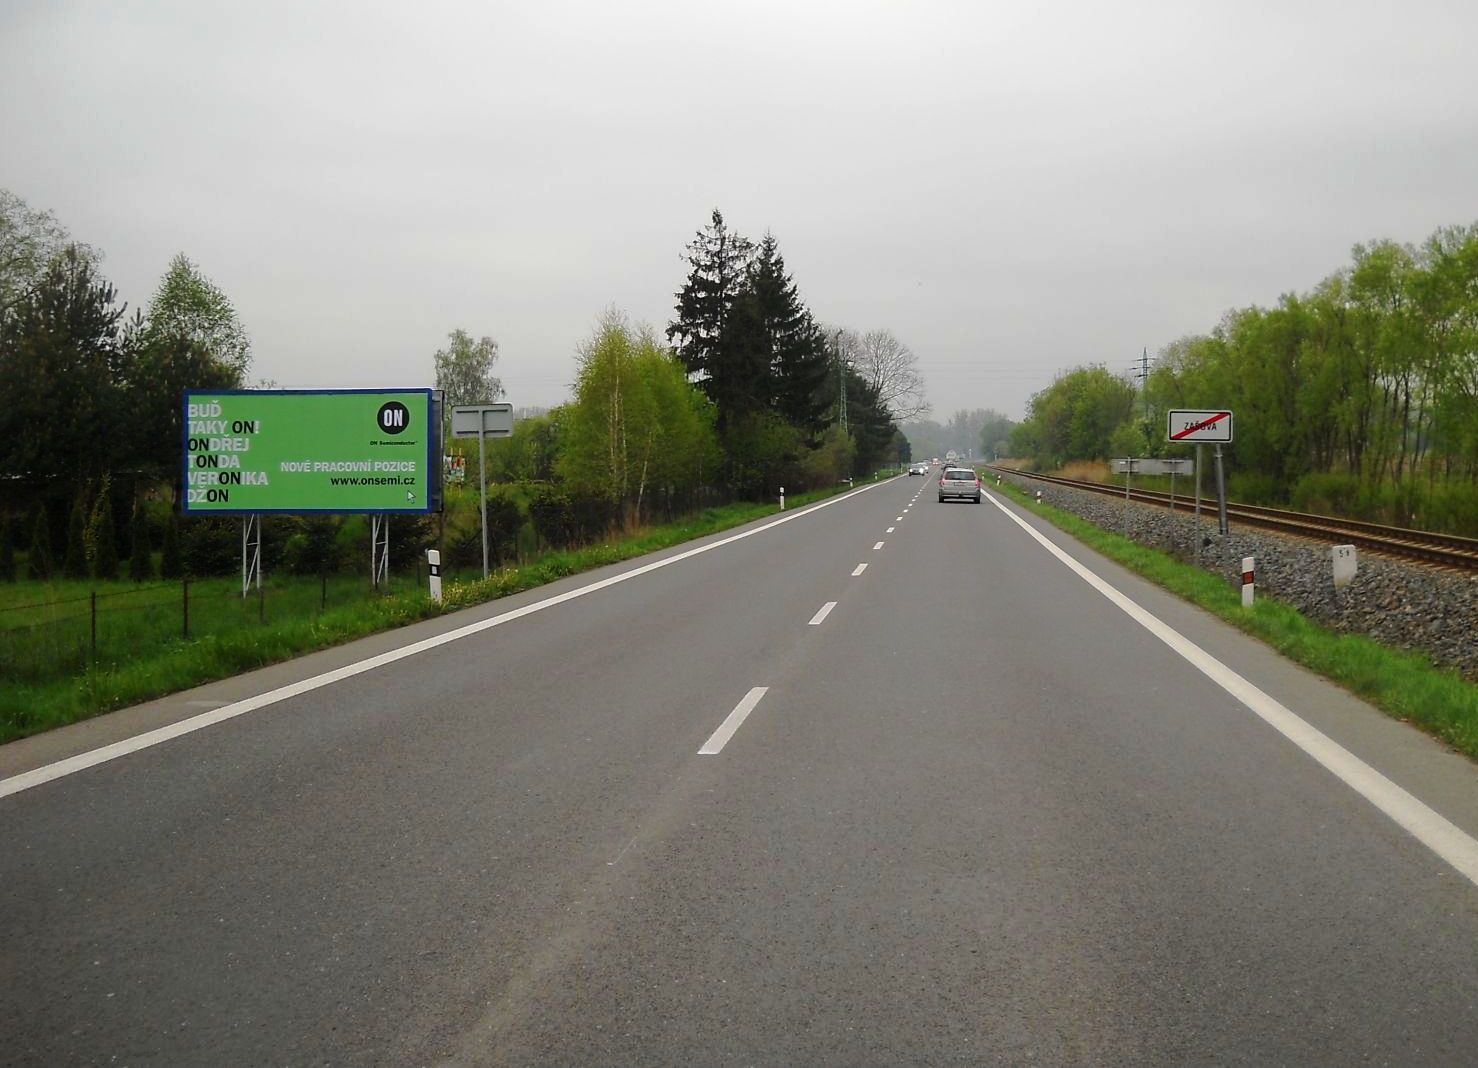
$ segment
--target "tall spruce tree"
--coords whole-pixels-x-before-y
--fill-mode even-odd
[[[722,419],[725,403],[718,394],[733,377],[723,365],[725,332],[736,299],[746,287],[746,271],[754,252],[752,243],[729,229],[720,211],[715,207],[708,226],[699,231],[687,248],[685,258],[691,268],[686,283],[677,294],[676,316],[667,328],[666,335],[686,370],[717,405]]]
[[[127,354],[119,344],[119,325],[125,309],[115,303],[115,289],[96,274],[92,262],[79,249],[69,248],[56,258],[33,286],[22,293],[0,322],[0,453],[0,472],[41,480],[73,479],[95,472],[105,463],[116,462],[123,446],[120,433],[129,414],[119,402],[117,386]]]
[[[898,431],[881,396],[878,386],[870,382],[860,374],[848,368],[846,378],[849,432],[856,446],[854,461],[854,474],[864,475],[879,463],[893,461],[897,448],[894,440]]]
[[[745,332],[744,342],[762,346],[762,351],[743,362],[756,366],[763,363],[767,369],[768,405],[808,436],[822,430],[827,402],[826,390],[829,362],[823,334],[800,299],[796,285],[787,272],[774,235],[767,233],[747,274],[747,292],[742,302],[756,321],[755,328]]]

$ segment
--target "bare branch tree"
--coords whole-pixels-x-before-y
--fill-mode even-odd
[[[886,329],[877,329],[861,335],[849,330],[834,331],[832,335],[838,349],[850,364],[878,393],[880,402],[898,423],[922,417],[931,411],[931,407],[924,397],[924,380],[917,366],[917,358],[910,348]]]

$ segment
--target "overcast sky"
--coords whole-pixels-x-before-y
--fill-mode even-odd
[[[715,205],[747,236],[774,232],[806,302],[826,324],[890,329],[916,351],[938,419],[961,407],[993,407],[1015,417],[1057,371],[1091,361],[1126,370],[1142,350],[1212,328],[1225,310],[1305,290],[1346,262],[1353,243],[1384,237],[1417,243],[1438,226],[1478,221],[1478,3],[1458,2],[1102,3],[615,3],[73,3],[0,0],[0,182],[104,252],[104,271],[130,305],[144,305],[173,254],[183,250],[231,297],[254,342],[253,375],[286,387],[432,385],[432,354],[454,326],[497,339],[507,400],[546,407],[567,398],[575,349],[607,305],[663,328],[686,272],[679,255]]]

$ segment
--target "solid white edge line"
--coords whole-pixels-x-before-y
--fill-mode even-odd
[[[1102,595],[1326,769],[1439,856],[1473,884],[1478,885],[1478,841],[1450,821],[1306,721],[1081,564],[990,494],[985,494],[991,503]]]
[[[867,568],[867,563],[859,563],[852,573],[852,577],[860,576]]]
[[[835,601],[829,601],[824,604],[812,618],[808,624],[814,626],[821,624],[837,604]]]
[[[764,524],[509,611],[227,705],[129,738],[0,780],[0,799],[231,719],[247,713],[338,682],[578,598],[764,532],[883,485],[892,479],[863,486],[805,508],[780,515]]]
[[[698,751],[699,755],[718,755],[767,692],[768,687],[754,687],[741,700]]]

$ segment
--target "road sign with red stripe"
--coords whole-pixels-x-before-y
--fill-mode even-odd
[[[1170,410],[1167,417],[1167,440],[1172,442],[1189,443],[1219,442],[1224,443],[1233,441],[1233,413],[1229,410]]]

